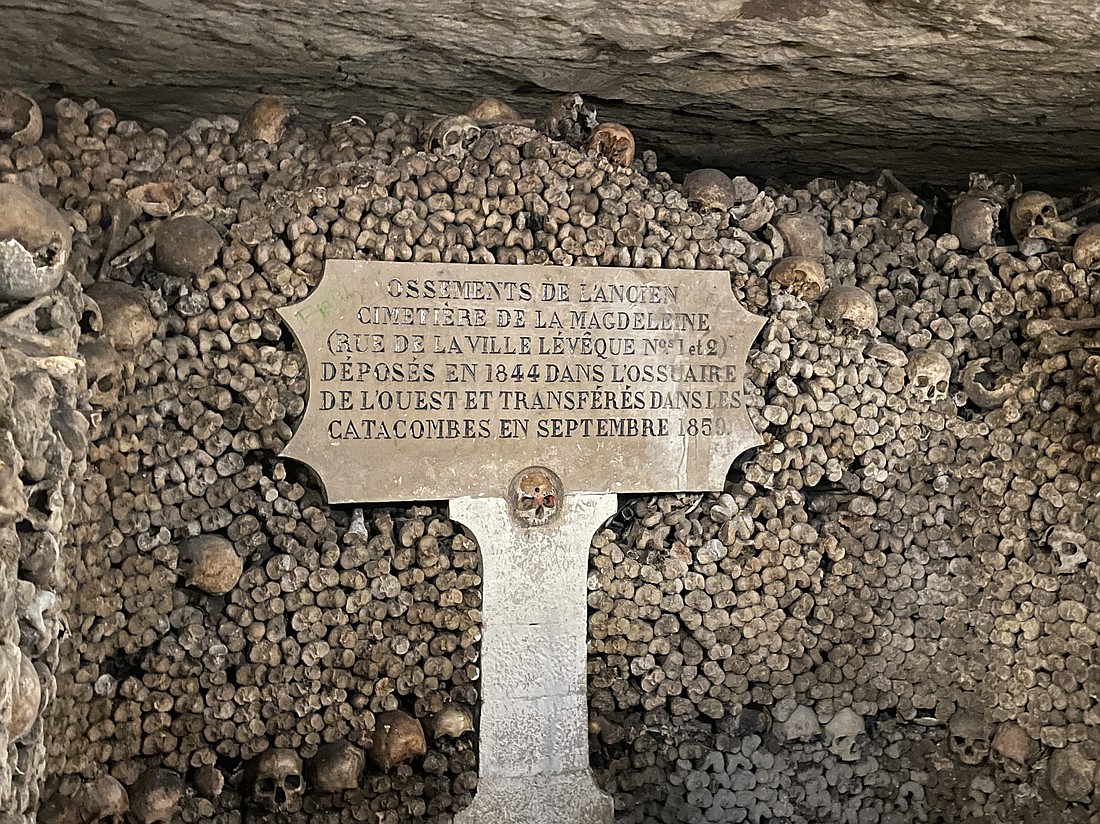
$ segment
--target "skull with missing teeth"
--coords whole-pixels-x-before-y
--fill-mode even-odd
[[[461,157],[467,152],[470,146],[481,134],[481,128],[475,120],[467,115],[457,115],[438,119],[430,128],[428,144],[428,149],[437,151],[441,156],[450,157]]]
[[[1054,240],[1060,223],[1057,207],[1053,198],[1043,192],[1029,191],[1020,195],[1012,204],[1009,217],[1010,229],[1015,239],[1021,243],[1028,239],[1039,239]]]
[[[934,403],[947,397],[952,371],[951,364],[945,356],[938,352],[926,349],[913,352],[910,356],[907,371],[911,389],[917,399],[926,403]]]
[[[786,292],[808,303],[817,299],[824,292],[826,281],[824,267],[816,260],[806,257],[794,256],[779,259],[768,272],[768,280],[777,285]]]
[[[516,516],[525,526],[540,526],[549,522],[559,510],[561,496],[560,483],[550,471],[541,467],[534,467],[521,473],[514,481],[511,495],[513,503],[513,510]]]

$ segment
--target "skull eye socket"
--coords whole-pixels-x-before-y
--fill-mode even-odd
[[[285,777],[285,785],[288,790],[298,790],[302,785],[302,781],[301,776],[295,774],[291,774]]]
[[[265,795],[269,795],[275,793],[276,787],[274,780],[270,778],[262,778],[256,782],[255,788],[258,793]]]

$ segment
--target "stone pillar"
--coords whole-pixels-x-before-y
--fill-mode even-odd
[[[510,515],[511,503],[503,498],[461,498],[450,501],[450,516],[474,531],[482,551],[483,581],[481,660],[481,710],[479,730],[479,785],[471,806],[456,816],[456,824],[610,824],[613,818],[613,799],[594,784],[589,765],[587,699],[586,694],[587,578],[590,537],[617,511],[615,494],[577,494],[565,496],[559,516],[544,526],[521,527]]]

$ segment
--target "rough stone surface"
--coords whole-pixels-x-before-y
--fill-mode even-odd
[[[587,734],[586,655],[587,607],[586,601],[587,549],[592,533],[616,511],[616,495],[577,494],[568,498],[557,521],[538,528],[520,529],[510,516],[506,498],[460,498],[450,502],[451,516],[476,530],[483,556],[482,694],[479,785],[473,804],[457,817],[458,824],[537,824],[551,820],[569,824],[608,824],[613,819],[612,799],[595,786],[590,772]]]
[[[0,82],[30,91],[93,95],[126,116],[181,127],[195,112],[242,114],[260,91],[285,95],[307,116],[328,116],[390,108],[426,112],[460,112],[484,94],[505,97],[529,117],[542,111],[554,93],[575,90],[596,101],[602,119],[621,122],[634,129],[641,148],[653,148],[684,170],[704,166],[783,176],[867,174],[882,166],[935,181],[960,182],[969,170],[995,164],[1040,186],[1069,185],[1074,175],[1094,174],[1088,151],[1100,129],[1096,74],[1100,12],[1089,0],[1018,2],[971,0],[886,0],[872,4],[848,0],[729,0],[701,5],[682,0],[636,3],[571,0],[529,8],[502,0],[392,3],[332,6],[295,0],[275,5],[216,0],[200,8],[180,0],[152,4],[91,2],[74,12],[65,0],[9,4],[0,41],[5,55]]]

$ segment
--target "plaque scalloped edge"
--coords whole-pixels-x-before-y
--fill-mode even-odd
[[[436,500],[500,494],[504,484],[526,466],[545,465],[560,473],[567,492],[626,493],[721,490],[732,461],[745,450],[764,443],[749,419],[743,400],[745,365],[750,347],[767,320],[742,308],[733,295],[727,271],[479,264],[423,264],[342,260],[328,261],[319,283],[304,300],[277,310],[305,356],[309,385],[305,413],[282,455],[309,465],[323,482],[330,503]],[[484,320],[493,321],[498,311],[524,309],[530,322],[539,308],[549,312],[556,304],[536,300],[546,284],[564,284],[576,297],[583,283],[591,289],[613,283],[655,290],[676,290],[676,312],[708,315],[708,332],[690,331],[691,339],[645,329],[634,343],[667,342],[669,354],[645,353],[586,359],[590,368],[602,363],[604,381],[589,381],[564,388],[576,392],[666,392],[648,384],[636,387],[612,379],[636,371],[632,367],[665,364],[696,368],[692,375],[713,367],[736,377],[725,386],[725,401],[740,404],[717,415],[655,409],[610,417],[661,422],[667,428],[693,429],[697,434],[632,437],[496,437],[502,428],[519,425],[487,410],[447,410],[448,423],[457,419],[460,434],[472,420],[477,438],[449,437],[445,440],[398,438],[385,440],[333,437],[346,424],[316,401],[323,391],[333,393],[332,364],[341,360],[370,367],[399,362],[394,352],[355,353],[343,358],[332,351],[332,336],[341,332],[382,335],[388,347],[397,335],[440,335],[442,326],[381,326],[360,324],[360,309],[377,306],[423,309],[485,310]],[[515,387],[483,380],[470,384],[446,384],[444,363],[465,363],[467,357],[405,352],[403,363],[424,378],[424,366],[435,361],[433,381],[419,383],[348,382],[350,398],[368,400],[360,391],[454,391],[461,400],[467,391],[510,391]],[[530,284],[535,300],[392,298],[386,285],[414,281]],[[564,362],[532,355],[477,355],[475,369],[494,369],[493,363],[537,365],[558,375]],[[537,340],[571,332],[525,327],[497,328],[487,324],[453,331]],[[387,418],[404,432],[434,416],[407,414]],[[588,415],[540,416],[560,423],[588,418],[591,433],[602,418],[591,410]],[[597,311],[635,313],[638,308],[604,304]],[[692,392],[694,384],[681,381],[671,391]],[[550,387],[537,382],[521,387],[526,393]],[[347,422],[362,420],[363,410],[348,411]],[[660,308],[639,310],[647,318],[670,310]],[[701,392],[722,390],[706,383]],[[710,426],[710,436],[699,434],[702,426]],[[682,354],[670,352],[678,340]]]

